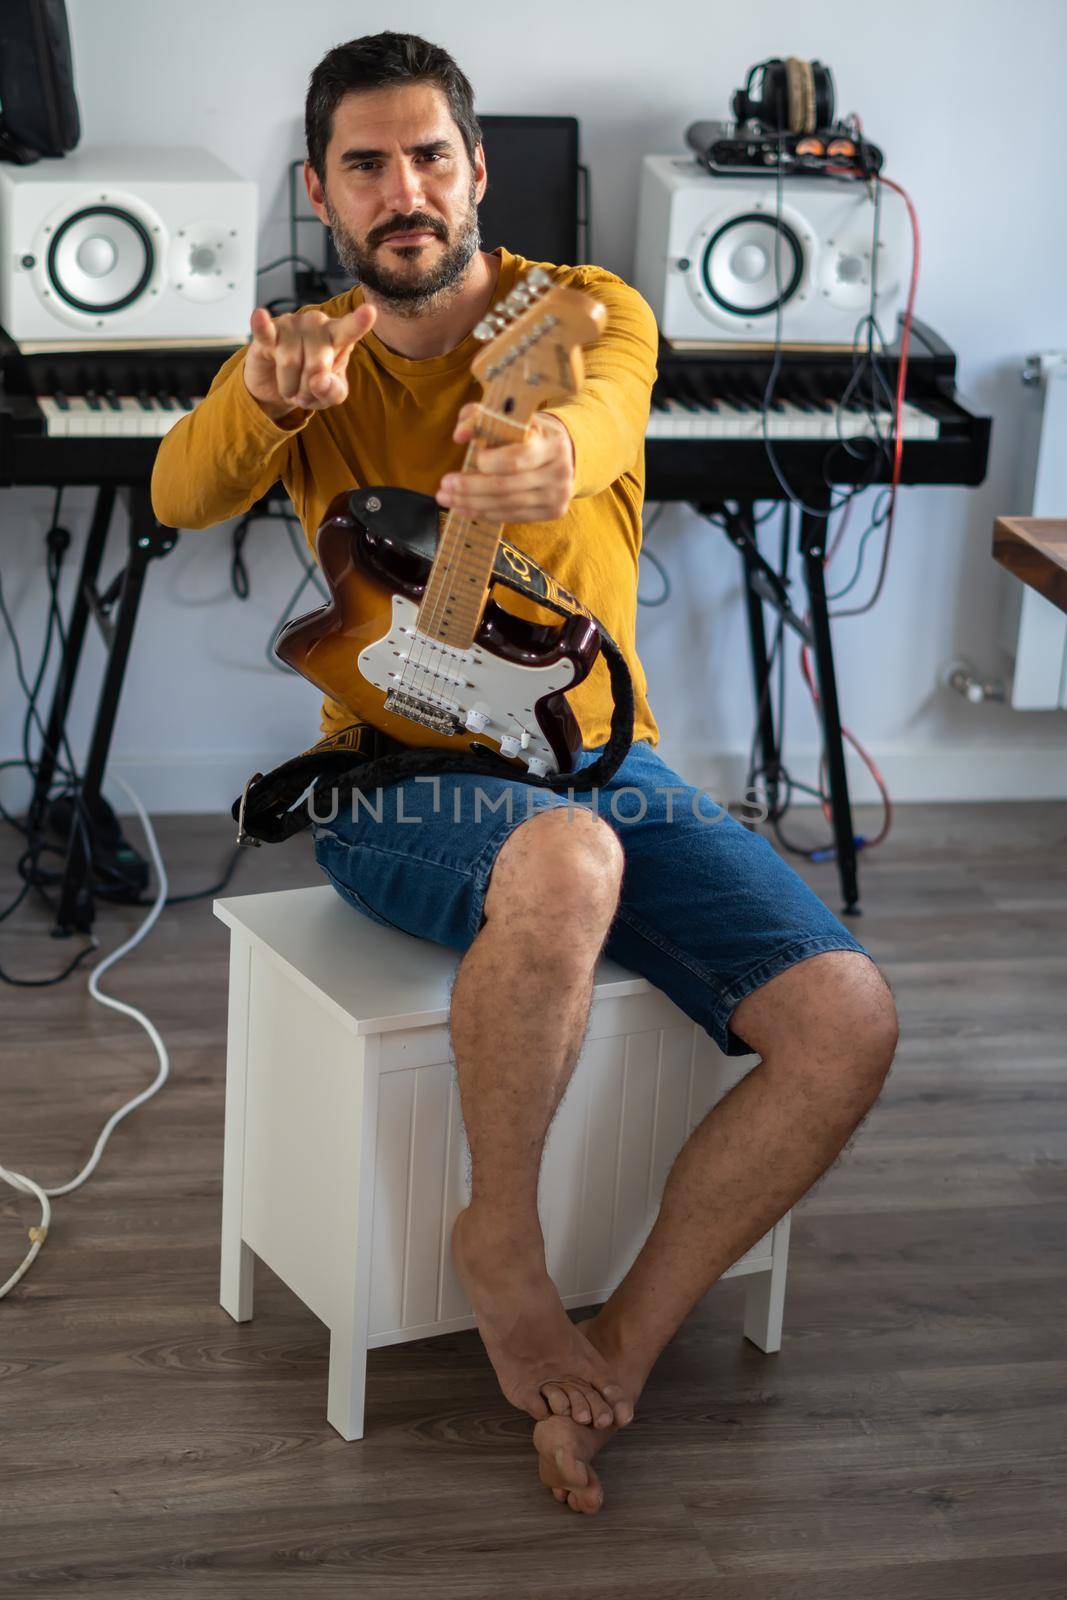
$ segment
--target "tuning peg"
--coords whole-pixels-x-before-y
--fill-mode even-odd
[[[518,313],[524,310],[530,304],[533,297],[523,286],[517,286],[506,296],[505,303],[513,312]]]
[[[524,282],[531,290],[541,291],[549,286],[550,278],[547,272],[542,267],[534,267],[526,276]]]
[[[472,330],[475,338],[482,342],[487,342],[493,339],[496,331],[493,327],[488,319],[483,319]]]

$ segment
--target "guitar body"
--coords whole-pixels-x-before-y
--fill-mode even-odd
[[[410,747],[492,751],[513,758],[517,769],[550,774],[572,772],[582,745],[580,728],[563,694],[588,675],[600,649],[597,628],[587,617],[573,616],[556,625],[540,625],[510,614],[489,597],[469,649],[458,648],[418,630],[418,614],[441,538],[441,513],[433,498],[394,488],[337,494],[316,534],[316,555],[331,598],[320,609],[285,625],[274,646],[278,656],[353,714]]]

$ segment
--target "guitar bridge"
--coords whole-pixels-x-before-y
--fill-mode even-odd
[[[384,709],[394,713],[440,733],[451,735],[457,732],[460,725],[457,717],[447,711],[426,702],[408,692],[400,690],[390,690],[384,699]]]

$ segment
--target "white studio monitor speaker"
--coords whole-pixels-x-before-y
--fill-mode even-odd
[[[750,345],[774,342],[780,305],[782,344],[852,348],[859,320],[870,310],[875,205],[864,182],[823,177],[782,176],[781,211],[775,177],[714,176],[695,158],[647,154],[642,162],[635,284],[655,312],[662,336],[675,343]],[[875,315],[887,342],[892,343],[910,269],[910,234],[906,206],[896,191],[882,186],[878,227]]]
[[[241,178],[207,151],[189,147],[122,147],[78,148],[69,155],[22,166],[0,164],[0,323],[13,341],[63,345],[131,339],[175,343],[222,340],[243,343],[256,302],[257,186]]]

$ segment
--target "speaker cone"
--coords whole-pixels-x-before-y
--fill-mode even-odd
[[[786,304],[795,292],[803,276],[803,250],[799,239],[790,225],[754,211],[734,217],[720,227],[707,242],[701,265],[702,279],[708,294],[724,310],[741,318],[767,314]],[[779,260],[775,260],[776,242]]]
[[[153,243],[143,224],[128,211],[114,206],[97,205],[74,212],[57,228],[48,251],[47,266],[48,279],[56,294],[75,309],[91,313],[114,313],[128,306],[141,295],[152,276],[155,260]]]

